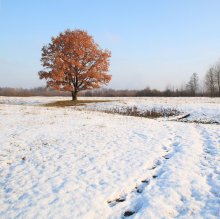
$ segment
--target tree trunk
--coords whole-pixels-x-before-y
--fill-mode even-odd
[[[70,92],[72,93],[72,101],[76,101],[77,99],[77,92],[75,91]]]
[[[220,98],[220,81],[218,81],[218,95]]]

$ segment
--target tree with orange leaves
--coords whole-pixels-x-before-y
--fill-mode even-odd
[[[77,100],[77,95],[79,91],[91,89],[99,88],[103,85],[107,85],[111,79],[111,75],[108,74],[109,64],[109,60],[111,56],[110,52],[107,50],[102,50],[99,45],[94,42],[93,37],[89,35],[86,31],[77,29],[73,31],[67,30],[60,34],[56,37],[52,37],[51,41],[52,42],[42,48],[42,55],[41,62],[44,69],[38,73],[41,80],[42,79],[46,79],[47,83],[47,86],[57,90],[70,91],[72,94],[72,100]]]

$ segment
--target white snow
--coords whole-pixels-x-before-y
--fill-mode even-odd
[[[84,108],[92,110],[105,111],[113,111],[114,109],[118,109],[122,111],[128,108],[135,107],[138,111],[143,112],[147,110],[151,110],[154,109],[159,111],[162,109],[175,109],[179,111],[183,115],[190,114],[186,121],[194,122],[192,121],[201,122],[215,122],[220,123],[220,98],[214,98],[200,97],[194,98],[190,97],[186,98],[179,97],[177,98],[155,97],[144,97],[142,98],[109,98],[114,101],[111,102],[99,103],[87,105]]]
[[[36,105],[65,98],[47,98],[43,97],[25,98],[18,98],[0,97],[0,218],[123,218],[129,210],[132,215],[128,218],[220,218],[220,125],[216,124],[183,123],[174,121],[123,116],[98,112],[108,108],[127,105],[136,106],[141,109],[156,107],[176,107],[185,113],[191,113],[197,120],[205,118],[201,115],[206,114],[205,119],[219,121],[218,115],[220,115],[220,99],[198,98],[112,98],[113,102],[91,104],[81,107],[51,108]]]

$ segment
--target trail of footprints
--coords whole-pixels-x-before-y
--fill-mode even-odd
[[[140,195],[149,184],[159,176],[157,172],[156,174],[155,171],[153,172],[151,176],[145,179],[141,180],[141,183],[133,189],[132,189],[130,193],[135,193],[136,195]],[[162,148],[164,149],[166,153],[160,158],[156,161],[152,167],[147,170],[152,171],[155,170],[167,160],[171,158],[173,156],[174,152],[170,146],[169,150],[167,147]],[[112,200],[107,201],[108,205],[111,207],[113,207],[122,202],[125,202],[127,197],[129,193]],[[127,210],[123,213],[122,217],[129,217],[137,213],[137,210]]]

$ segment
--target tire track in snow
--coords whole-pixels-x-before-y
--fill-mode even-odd
[[[164,147],[165,153],[158,158],[160,161],[160,165],[155,165],[150,168],[148,173],[149,177],[144,178],[141,183],[128,193],[121,198],[108,202],[110,207],[114,208],[119,217],[126,217],[133,216],[140,211],[143,217],[143,212],[145,209],[149,213],[147,209],[149,204],[152,205],[151,198],[155,199],[152,195],[152,191],[163,191],[166,187],[164,187],[164,183],[167,185],[167,190],[173,191],[176,199],[176,202],[172,200],[171,196],[167,201],[172,203],[168,212],[171,217],[191,217],[200,215],[201,208],[203,207],[201,204],[204,198],[208,198],[206,182],[200,167],[200,162],[202,158],[203,150],[203,144],[206,145],[203,138],[201,138],[200,130],[198,130],[199,125],[179,124],[177,130],[173,132],[173,135],[171,139],[171,147],[168,148]],[[215,199],[216,209],[219,205],[219,201]],[[166,213],[168,209],[163,209],[161,216]],[[213,200],[206,203],[211,207]],[[204,212],[209,212],[209,209],[204,208]],[[165,195],[160,193],[161,200]],[[174,185],[169,185],[169,182],[174,183]],[[211,213],[211,215],[217,216],[215,211],[215,214]],[[168,182],[163,181],[168,179]],[[174,187],[176,183],[177,188]],[[216,136],[214,139],[218,139]],[[161,218],[160,216],[155,218]],[[138,214],[139,218],[140,214]]]
[[[163,147],[164,153],[162,154],[155,160],[153,165],[149,168],[148,169],[148,174],[149,176],[144,179],[141,180],[140,183],[133,188],[130,193],[124,194],[113,200],[108,200],[107,202],[109,206],[114,208],[117,205],[121,203],[127,203],[126,202],[129,198],[135,207],[131,208],[126,207],[126,204],[122,206],[121,213],[122,218],[125,217],[129,217],[133,215],[138,212],[141,208],[142,207],[139,203],[139,199],[142,199],[142,192],[149,186],[153,186],[151,185],[155,183],[155,180],[163,173],[160,171],[167,161],[174,155],[176,151],[175,147],[177,147],[181,138],[178,138],[180,137],[176,135],[174,128],[166,124],[164,124],[165,129],[168,129],[171,134],[171,136],[163,142]],[[157,168],[162,167],[159,169]]]
[[[207,131],[212,127],[216,127],[218,126],[203,125],[199,124],[195,124],[187,127],[191,127],[192,136],[194,137],[194,142],[192,150],[192,160],[194,160],[194,168],[191,164],[192,174],[190,181],[188,194],[181,193],[181,199],[182,205],[177,205],[178,215],[175,217],[182,217],[187,218],[191,217],[214,218],[219,218],[220,214],[219,212],[220,210],[220,193],[218,193],[218,198],[216,201],[216,196],[211,197],[210,192],[215,188],[216,194],[216,186],[213,187],[213,183],[210,183],[210,176],[213,176],[212,172],[217,170],[218,166],[216,160],[213,156],[212,152],[216,149],[213,145],[211,138],[212,134]],[[218,191],[220,191],[220,184],[218,184]],[[213,139],[219,139],[216,135]],[[218,154],[218,163],[219,161],[219,152]],[[220,183],[219,179],[217,183]],[[206,128],[209,127],[209,129]]]
[[[220,161],[220,140],[217,141],[217,139],[220,139],[220,128],[211,132],[207,130],[205,126],[199,126],[199,129],[201,137],[203,140],[203,159],[201,162],[203,175],[206,177],[206,181],[210,188],[209,198],[206,201],[206,203],[204,207],[201,211],[205,218],[206,217],[208,216],[206,214],[209,210],[213,216],[220,218],[220,165],[219,167]]]

